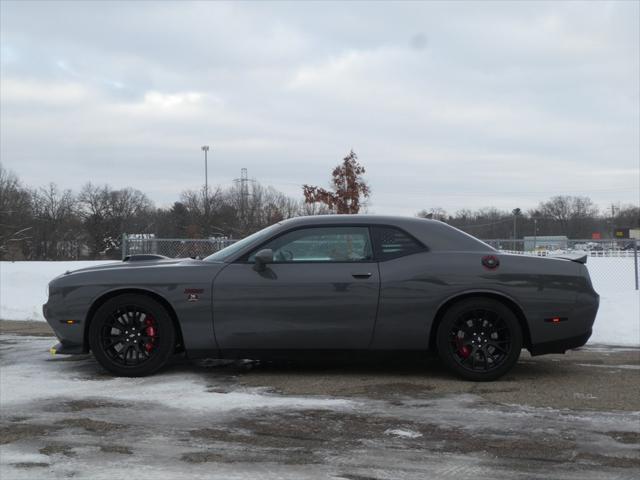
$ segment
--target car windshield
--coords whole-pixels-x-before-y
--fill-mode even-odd
[[[277,227],[279,224],[274,224],[250,235],[228,246],[209,256],[204,259],[206,261],[223,262],[227,259],[243,249],[247,246],[255,242],[260,242],[267,239]]]

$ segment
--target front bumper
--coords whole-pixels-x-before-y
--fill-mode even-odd
[[[83,345],[66,345],[60,342],[50,348],[49,351],[52,355],[61,354],[67,355],[70,354],[82,354],[86,353],[82,346]]]
[[[47,322],[53,330],[59,341],[57,345],[51,347],[50,352],[53,354],[80,354],[88,352],[84,340],[84,326],[82,321],[74,320],[70,323],[70,319],[66,318],[64,314],[64,309],[54,303],[48,302],[42,306],[43,314]]]

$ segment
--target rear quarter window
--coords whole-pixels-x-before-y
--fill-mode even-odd
[[[427,251],[426,247],[409,234],[398,228],[383,226],[373,226],[373,233],[374,241],[376,252],[376,257],[382,261],[414,254]]]

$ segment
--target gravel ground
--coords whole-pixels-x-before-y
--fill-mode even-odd
[[[640,478],[640,350],[630,348],[594,347],[561,355],[531,357],[524,352],[516,368],[505,379],[490,383],[472,383],[451,378],[434,359],[422,361],[394,360],[359,362],[265,364],[211,361],[189,362],[179,357],[162,373],[148,379],[115,379],[104,373],[91,356],[49,357],[45,348],[54,342],[41,322],[0,322],[0,378],[3,402],[0,423],[0,479],[29,478],[180,478],[331,478],[356,480],[399,479],[493,478],[497,479],[552,478],[565,479]]]

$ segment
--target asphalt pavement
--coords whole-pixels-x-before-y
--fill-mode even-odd
[[[566,479],[640,478],[640,349],[592,346],[562,355],[531,357],[525,351],[514,370],[497,382],[475,383],[452,378],[434,358],[419,359],[393,358],[346,361],[266,362],[189,361],[177,356],[168,369],[149,379],[115,379],[106,374],[89,355],[76,357],[48,356],[46,346],[54,341],[44,322],[0,322],[0,383],[3,403],[0,430],[0,478],[136,478],[332,478],[352,480],[478,478],[513,479],[523,478]]]

